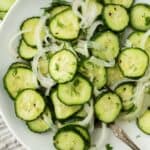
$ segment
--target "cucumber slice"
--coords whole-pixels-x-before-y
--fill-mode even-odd
[[[3,19],[7,13],[8,12],[0,12],[0,20],[4,20]]]
[[[106,84],[107,80],[106,69],[102,66],[95,64],[92,62],[91,62],[87,59],[88,60],[84,60],[81,64],[79,68],[79,72],[85,76],[85,77],[89,78],[90,82],[91,80],[93,84],[97,89],[101,89]]]
[[[123,7],[119,5],[113,5],[111,4],[104,7],[103,15],[103,18],[105,22],[108,27],[109,28],[114,31],[118,32],[122,31],[128,26],[129,22],[129,17],[126,9]]]
[[[69,8],[69,6],[67,6],[63,5],[65,6],[60,6],[54,7],[51,11],[50,9],[50,13],[51,17],[53,17],[58,14]]]
[[[37,49],[29,46],[22,40],[21,39],[18,49],[18,53],[21,58],[26,60],[30,60],[36,55],[37,51]]]
[[[0,0],[0,11],[8,11],[11,6],[12,6],[15,1],[16,0]]]
[[[40,117],[39,117],[35,120],[27,122],[27,125],[30,130],[37,133],[42,133],[47,131],[51,129],[52,123],[52,118],[50,110],[47,106],[45,110],[43,113],[42,113]]]
[[[95,106],[94,105],[96,115],[99,120],[104,122],[107,123],[111,123],[116,120],[116,119],[120,112],[122,108],[121,100],[119,96],[114,93],[110,92],[105,92],[107,93],[104,93],[97,98]]]
[[[119,66],[122,71],[124,75],[125,76],[131,78],[138,78],[144,75],[149,63],[149,59],[148,55],[144,52],[145,51],[137,48],[128,48],[124,50],[120,53],[118,60]]]
[[[81,110],[82,106],[68,106],[62,103],[59,99],[57,95],[57,90],[56,90],[52,91],[52,92],[50,96],[54,107],[55,115],[58,120],[64,120],[70,118],[72,116],[80,110]]]
[[[130,8],[134,2],[134,0],[104,0],[104,3],[107,4],[114,4],[121,5],[126,8]]]
[[[11,68],[13,67],[9,68],[4,78],[4,85],[7,91],[12,98],[15,99],[16,97],[19,93],[21,91],[28,88],[37,89],[38,87],[38,82],[36,77],[30,69],[26,68],[16,67]]]
[[[86,117],[87,115],[87,113],[84,108],[76,114],[75,117],[76,118],[82,119]]]
[[[11,68],[15,68],[22,67],[30,69],[32,67],[28,64],[23,62],[17,62],[13,63],[10,67]]]
[[[129,42],[131,43],[131,47],[136,48],[143,48],[141,46],[141,42],[145,33],[143,32],[134,32],[130,34],[128,38]],[[150,36],[149,36],[145,44],[145,48],[144,49],[145,51],[149,56],[150,59]]]
[[[136,5],[132,7],[130,14],[130,22],[132,27],[137,30],[141,31],[145,31],[150,29],[150,5],[144,4],[136,4]]]
[[[93,41],[95,44],[96,48],[95,48],[91,50],[92,55],[101,59],[103,59],[107,61],[110,61],[117,57],[117,56],[119,52],[120,47],[119,42],[119,38],[114,33],[110,31],[105,31],[107,32],[104,32],[96,37]]]
[[[38,26],[40,19],[39,17],[32,17],[27,19],[22,23],[22,24],[20,28],[21,28],[21,31],[28,31],[22,34],[23,38],[23,39],[26,44],[32,47],[36,47],[36,37],[35,35],[37,26]],[[43,40],[46,34],[44,29],[43,29],[40,34],[41,41]]]
[[[74,126],[75,130],[77,130],[79,133],[80,131],[80,133],[84,138],[88,145],[90,146],[90,136],[88,131],[85,127],[78,125],[71,125]]]
[[[74,130],[81,134],[85,141],[87,145],[86,144],[87,148],[90,146],[91,140],[89,133],[86,127],[80,125],[74,124],[68,124],[70,125],[66,125],[63,129],[65,130],[68,129],[66,130],[70,129]]]
[[[54,140],[54,144],[56,148],[56,149],[61,150],[72,150],[70,149],[77,150],[84,150],[86,149],[86,145],[84,139],[80,133],[75,130],[68,128],[68,130],[65,126],[65,128],[59,129],[55,136],[54,137],[53,142]]]
[[[41,57],[40,58],[38,64],[38,69],[43,76],[48,76],[49,74],[49,62],[52,55],[52,53],[51,52],[47,52],[46,54]]]
[[[21,92],[20,93],[17,97],[15,102],[15,106],[16,116],[21,119],[26,121],[30,121],[34,120],[41,115],[42,112],[43,114],[45,107],[45,103],[43,98],[39,93],[34,90],[30,89],[26,89]]]
[[[59,39],[66,40],[72,40],[77,38],[79,34],[80,28],[79,20],[77,16],[73,13],[73,12],[70,8],[58,14],[54,17],[53,18],[50,22],[49,27],[50,31],[54,37]]]
[[[77,76],[71,81],[67,83],[63,84],[59,84],[58,87],[58,96],[59,98],[64,104],[69,105],[80,105],[88,102],[90,99],[92,95],[92,87],[90,83],[84,78],[78,75],[79,76]]]
[[[71,51],[67,50],[63,50],[59,51],[52,56],[49,63],[49,72],[52,78],[58,83],[64,83],[69,81],[72,80],[76,72],[77,68],[77,59],[76,57]]]
[[[139,118],[138,117],[137,124],[140,130],[146,134],[150,135],[150,109],[149,109],[145,111],[143,115]]]
[[[121,97],[123,109],[124,111],[128,111],[133,108],[134,105],[133,98],[135,85],[131,82],[132,83],[124,83],[118,86],[115,90],[116,93]]]
[[[110,87],[114,85],[120,81],[124,79],[124,77],[118,65],[113,66],[115,67],[107,68],[107,85]]]

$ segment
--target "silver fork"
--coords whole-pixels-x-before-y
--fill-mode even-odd
[[[133,150],[140,150],[140,149],[129,137],[124,131],[124,130],[115,124],[109,124],[109,126],[112,130],[115,136],[121,140],[125,143]]]

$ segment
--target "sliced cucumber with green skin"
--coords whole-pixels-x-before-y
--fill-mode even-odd
[[[74,126],[75,130],[76,130],[82,134],[82,135],[85,139],[85,140],[90,147],[90,140],[91,142],[90,136],[88,131],[85,127],[78,125],[71,125]]]
[[[16,0],[0,0],[0,11],[8,11],[11,6],[12,6],[15,1]]]
[[[144,4],[137,4],[133,6],[130,13],[130,22],[132,27],[137,30],[141,31],[145,31],[150,29],[150,5]]]
[[[65,128],[62,128],[58,130],[53,139],[53,142],[56,149],[61,150],[72,150],[70,149],[77,150],[85,150],[86,148],[86,144],[83,137],[80,133],[81,132],[77,132],[76,130],[68,128],[69,129]]]
[[[141,45],[141,43],[143,39],[145,33],[143,32],[134,32],[130,34],[128,38],[129,42],[131,43],[131,47],[136,48],[142,48]],[[150,36],[149,36],[145,44],[145,45],[144,49],[149,56],[150,59]]]
[[[51,10],[50,11],[50,17],[54,17],[56,15],[69,8],[69,6],[65,5],[63,6],[59,6],[55,7]]]
[[[97,89],[101,89],[106,84],[107,80],[107,76],[105,67],[101,66],[98,65],[93,63],[94,62],[90,62],[87,58],[87,60],[83,60],[85,61],[81,62],[80,68],[79,66],[79,72],[86,77],[89,78],[90,82],[91,80],[93,84]]]
[[[103,17],[104,21],[109,28],[114,31],[118,32],[122,31],[128,26],[129,22],[129,17],[126,9],[123,7],[119,5],[115,5],[111,4],[110,5],[106,5],[104,8],[103,13]]]
[[[54,89],[50,95],[54,108],[56,118],[59,120],[64,120],[69,118],[79,111],[80,109],[81,111],[82,106],[68,106],[62,103],[59,99],[57,95],[57,89],[55,89],[55,91]]]
[[[49,75],[49,62],[52,55],[52,53],[51,52],[47,52],[46,54],[41,57],[40,58],[38,64],[38,69],[42,75],[47,76]]]
[[[15,104],[15,108],[16,116],[21,119],[25,121],[31,121],[37,119],[37,117],[39,117],[44,111],[45,107],[45,103],[44,99],[37,91],[30,89],[26,89],[19,93],[16,99]]]
[[[146,54],[144,50],[136,48],[128,48],[124,50],[120,53],[118,60],[118,62],[120,69],[121,69],[123,74],[124,74],[124,76],[131,78],[138,78],[144,75],[147,69],[149,62],[149,58],[147,54]]]
[[[126,8],[130,8],[134,2],[134,0],[104,0],[104,3],[107,4],[114,4],[121,5]]]
[[[68,125],[67,125],[63,128],[66,129],[71,129],[75,130],[80,133],[83,137],[87,145],[87,147],[89,147],[91,142],[91,139],[88,131],[86,127],[80,125],[74,124],[70,124]]]
[[[31,68],[30,64],[29,64],[22,62],[17,62],[13,63],[10,67],[10,68],[14,68],[23,67],[30,69]]]
[[[83,119],[84,118],[87,116],[87,113],[84,108],[80,110],[75,116],[75,117]]]
[[[43,113],[42,113],[40,117],[39,117],[35,120],[27,122],[27,125],[28,127],[32,132],[41,133],[45,132],[50,130],[53,122],[52,123],[52,118],[50,110],[47,106],[45,110]]]
[[[25,33],[24,32],[22,36],[24,41],[27,45],[28,45],[32,47],[36,47],[36,37],[35,35],[37,26],[38,26],[40,19],[39,17],[33,17],[26,19],[22,24],[20,28],[22,32],[23,30]],[[43,29],[40,34],[41,38],[40,36],[41,40],[43,40],[46,34],[44,29]]]
[[[149,109],[145,111],[143,115],[139,118],[137,120],[137,124],[140,130],[146,134],[150,135],[150,109]]]
[[[91,49],[92,56],[93,55],[101,59],[103,59],[107,61],[110,61],[117,57],[117,56],[119,52],[120,47],[119,43],[119,39],[118,36],[114,34],[114,33],[110,31],[105,31],[107,32],[104,32],[98,35],[93,39],[93,43],[95,43],[95,48]]]
[[[122,108],[121,100],[119,96],[116,94],[111,92],[107,92],[100,95],[96,100],[96,102],[95,107],[94,105],[96,115],[99,120],[104,122],[107,123],[111,123],[115,121],[119,114]]]
[[[8,12],[0,12],[0,20],[2,20],[5,16],[7,13]]]
[[[135,86],[134,83],[130,82],[131,83],[124,83],[119,85],[115,90],[116,93],[121,97],[123,109],[124,111],[128,111],[128,110],[132,109],[132,108],[134,105],[133,98],[134,94],[134,90]]]
[[[114,84],[119,82],[120,81],[124,79],[124,77],[118,65],[113,66],[115,67],[107,68],[107,85],[110,87],[114,85]]]
[[[64,83],[69,81],[72,80],[76,72],[77,68],[77,59],[76,57],[71,51],[67,50],[64,49],[64,50],[59,51],[54,54],[51,58],[49,64],[49,72],[52,78],[58,83]]]
[[[86,79],[81,76],[77,75],[73,80],[67,83],[63,84],[59,84],[58,87],[58,96],[62,103],[66,104],[67,105],[79,105],[87,103],[90,99],[92,95],[92,87],[90,82]]]
[[[49,27],[50,31],[54,37],[59,39],[66,40],[73,40],[77,38],[79,34],[80,29],[80,25],[78,17],[75,15],[73,11],[69,8],[70,9],[65,10],[62,12],[58,14],[54,17],[53,18],[50,22]]]
[[[35,56],[37,52],[37,48],[31,47],[26,44],[23,40],[21,40],[18,48],[18,53],[21,58],[26,60],[30,60]]]
[[[36,77],[33,72],[29,69],[24,67],[10,67],[7,72],[4,78],[4,85],[7,91],[12,98],[15,99],[16,97],[19,93],[21,91],[28,88],[37,89],[38,87],[38,82]]]

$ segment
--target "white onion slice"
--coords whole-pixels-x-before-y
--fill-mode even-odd
[[[140,47],[143,49],[145,49],[145,46],[146,42],[150,35],[150,30],[149,30],[143,35]]]
[[[136,89],[133,99],[134,97],[134,103],[136,107],[137,107],[135,111],[128,114],[122,114],[120,117],[121,119],[126,120],[131,120],[135,119],[139,116],[143,106],[144,96],[145,96],[145,92],[144,92],[146,87],[150,86],[150,82],[145,83],[141,82],[139,82],[136,88]]]
[[[88,45],[88,41],[79,40],[76,48],[75,47],[75,51],[85,56],[85,57],[89,57]]]
[[[90,61],[100,66],[111,67],[113,67],[115,64],[115,60],[113,60],[109,62],[107,62],[103,60],[97,58],[93,56],[91,56],[89,60]]]
[[[11,38],[8,45],[9,49],[12,54],[12,55],[17,56],[17,53],[16,48],[14,48],[15,43],[17,42],[19,37],[23,34],[31,31],[32,30],[23,30],[25,31],[20,31]]]
[[[36,29],[35,35],[37,47],[38,51],[36,55],[34,57],[32,63],[32,68],[33,72],[37,77],[41,85],[47,89],[45,94],[48,95],[49,91],[50,91],[51,87],[55,85],[55,82],[49,77],[51,76],[47,77],[43,76],[38,70],[38,64],[40,57],[44,55],[46,51],[42,46],[42,43],[40,38],[40,34],[45,24],[45,22],[47,18],[47,16],[43,16],[45,17],[41,17],[41,18],[38,25]]]
[[[85,39],[89,40],[90,40],[90,39],[93,35],[96,29],[99,25],[103,25],[103,22],[101,21],[97,21],[93,23],[87,31],[87,38]]]
[[[89,107],[87,103],[85,107],[85,111],[86,111],[88,115],[86,116],[84,120],[77,122],[77,124],[84,126],[88,125],[92,119],[94,114],[93,101],[93,100],[90,101],[90,105]]]

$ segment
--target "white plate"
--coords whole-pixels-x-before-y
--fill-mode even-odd
[[[0,57],[0,109],[4,118],[12,132],[17,136],[21,143],[22,143],[27,147],[32,150],[54,150],[54,148],[52,142],[52,134],[53,133],[49,132],[45,134],[36,134],[29,131],[26,126],[24,122],[16,118],[14,110],[13,103],[7,94],[3,87],[3,83],[2,79],[8,67],[14,60],[13,56],[8,49],[8,43],[13,35],[17,33],[19,29],[19,27],[23,20],[28,17],[40,15],[41,14],[41,10],[40,8],[47,6],[48,6],[49,0],[19,0],[10,11],[7,16],[2,25],[0,31],[0,52],[1,50]],[[150,148],[150,137],[142,133],[133,122],[131,123],[123,122],[119,124],[125,129],[125,130],[129,135],[141,149],[142,150],[149,150]],[[116,139],[110,131],[110,135],[108,136],[107,143],[108,143],[112,144],[115,150],[130,150],[127,146],[120,141],[121,140]],[[138,2],[145,2],[150,3],[150,1],[148,0],[138,0]],[[140,135],[140,137],[136,138],[137,135]]]

